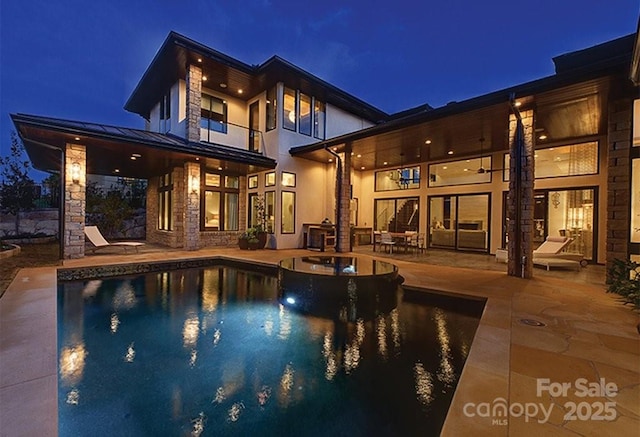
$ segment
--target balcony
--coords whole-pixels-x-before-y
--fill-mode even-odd
[[[263,135],[261,131],[236,124],[228,122],[227,123],[219,122],[215,125],[209,123],[209,127],[204,127],[206,124],[204,120],[200,131],[200,141],[205,142],[219,144],[259,153],[265,155],[265,145]],[[212,125],[216,129],[209,129]]]

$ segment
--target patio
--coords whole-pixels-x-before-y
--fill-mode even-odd
[[[640,338],[636,329],[639,316],[616,301],[614,296],[606,294],[603,282],[605,267],[590,265],[580,271],[535,269],[534,279],[526,280],[506,276],[506,267],[487,255],[427,251],[424,255],[392,254],[406,285],[485,298],[486,306],[443,429],[442,435],[633,435],[640,426]],[[1,435],[56,435],[57,429],[56,286],[56,267],[22,269],[0,300],[0,351],[2,360],[0,382]],[[137,254],[124,254],[121,250],[107,249],[104,253],[75,260],[64,261],[63,266],[67,268],[191,259],[205,257],[223,257],[275,265],[282,258],[317,253],[301,249],[244,251],[237,249],[170,250],[147,245]],[[590,408],[601,402],[615,402],[615,418],[611,420],[564,420],[570,401],[588,402]],[[529,417],[514,411],[510,418],[480,416],[475,408],[484,402],[492,408],[501,401],[510,405],[540,405],[552,410],[548,418],[539,412]],[[585,398],[576,398],[575,383],[578,378],[616,384],[618,392],[604,397],[601,392]],[[551,383],[570,383],[572,388],[565,396],[537,395],[538,378],[548,378]],[[356,248],[358,256],[387,257],[383,252],[372,252],[370,245]],[[545,326],[532,326],[525,323],[530,320],[542,322]]]

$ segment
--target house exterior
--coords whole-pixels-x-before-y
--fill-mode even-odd
[[[609,263],[615,258],[640,258],[640,188],[640,100],[638,96],[638,34],[631,35],[554,58],[556,74],[436,109],[426,105],[390,115],[276,56],[257,66],[244,63],[171,31],[124,107],[144,119],[144,130],[12,113],[12,118],[36,168],[65,174],[63,249],[65,259],[84,256],[84,193],[87,173],[142,178],[148,180],[146,241],[189,250],[214,246],[236,246],[239,233],[261,221],[259,204],[264,203],[264,225],[271,234],[269,248],[303,248],[307,226],[329,218],[338,226],[337,251],[349,251],[352,226],[379,231],[414,231],[424,234],[428,247],[489,253],[509,246],[509,272],[531,271],[531,251],[549,235],[572,236],[575,246],[590,262]]]

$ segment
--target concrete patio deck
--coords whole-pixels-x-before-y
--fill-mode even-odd
[[[449,436],[472,435],[504,436],[576,435],[637,435],[640,428],[640,336],[636,330],[639,315],[622,305],[587,273],[583,280],[569,281],[536,269],[534,279],[528,280],[509,277],[503,271],[474,268],[429,264],[408,256],[394,258],[406,285],[485,298],[486,306],[441,434]],[[56,272],[56,267],[22,269],[0,300],[0,436],[57,435]],[[241,251],[237,249],[206,249],[194,252],[147,250],[135,255],[112,252],[64,262],[64,267],[77,267],[179,260],[207,257],[223,257],[275,265],[282,258],[317,253],[304,250],[277,250]],[[617,392],[594,388],[587,397],[580,397],[582,384],[593,383],[616,384]],[[565,393],[550,391],[537,392],[545,378],[552,388],[558,387],[555,383],[570,384]],[[490,411],[502,403],[511,409],[510,417],[499,415],[500,409]],[[584,270],[597,276],[603,273],[601,266],[589,266]],[[359,256],[380,256],[369,249],[357,249]],[[545,326],[528,326],[523,320],[541,321]],[[572,402],[581,403],[581,409],[572,412]],[[596,420],[598,411],[606,420]],[[548,418],[542,411],[550,411]]]

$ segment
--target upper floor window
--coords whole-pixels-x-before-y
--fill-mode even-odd
[[[375,191],[383,191],[407,189],[420,188],[420,167],[418,166],[413,167],[394,169],[379,171],[375,172]]]
[[[276,88],[275,86],[267,90],[266,95],[266,131],[272,130],[276,128]]]
[[[595,174],[598,174],[598,141],[592,141],[578,144],[540,149],[536,149],[534,153],[535,167],[535,179]],[[504,180],[509,181],[509,171],[510,163],[509,154],[505,154],[504,163]]]
[[[296,91],[292,89],[285,87],[284,90],[283,115],[283,127],[289,130],[296,131]]]
[[[299,132],[306,135],[311,136],[312,132],[311,115],[311,97],[308,96],[302,93],[299,93],[299,118],[298,116],[299,124]]]
[[[314,118],[313,133],[314,137],[321,140],[325,139],[325,104],[318,100],[314,99]]]
[[[206,130],[202,139],[206,141],[211,141],[210,133],[211,131],[227,134],[227,102],[221,99],[203,93],[201,100],[201,128]]]
[[[160,126],[161,132],[165,133],[169,131],[170,129],[171,105],[171,94],[169,90],[162,98],[160,102]]]
[[[283,127],[289,130],[296,131],[302,134],[320,139],[324,139],[325,135],[325,107],[324,103],[299,91],[286,87],[284,88],[283,109]]]

